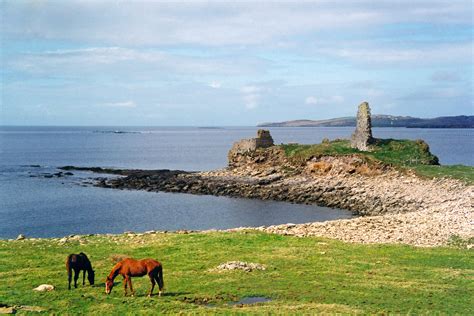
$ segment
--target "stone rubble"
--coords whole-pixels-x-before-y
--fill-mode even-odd
[[[213,271],[236,270],[241,270],[247,272],[251,272],[256,270],[260,270],[262,271],[266,270],[266,266],[258,263],[251,263],[239,261],[228,261],[230,262],[223,263],[218,266],[214,269],[210,270]]]

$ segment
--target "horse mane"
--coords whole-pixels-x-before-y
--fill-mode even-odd
[[[108,276],[111,280],[114,280],[115,278],[119,273],[122,267],[122,262],[118,262],[112,269]]]

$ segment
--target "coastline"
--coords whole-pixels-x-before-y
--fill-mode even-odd
[[[434,246],[445,245],[454,236],[468,239],[474,237],[471,226],[474,221],[470,197],[474,194],[474,187],[459,180],[449,179],[424,179],[411,172],[404,172],[386,165],[370,163],[357,156],[331,157],[322,157],[303,166],[296,166],[288,161],[280,148],[275,146],[267,149],[259,149],[251,153],[230,157],[230,168],[204,172],[190,172],[175,170],[108,170],[97,168],[82,168],[80,169],[121,175],[121,177],[97,180],[96,186],[105,188],[188,193],[275,200],[340,208],[349,210],[360,216],[349,220],[339,220],[301,224],[287,224],[264,227],[246,227],[226,230],[231,231],[250,229],[285,235],[327,237],[349,242],[364,243],[399,243],[420,246]],[[77,167],[70,166],[63,170],[72,170]]]

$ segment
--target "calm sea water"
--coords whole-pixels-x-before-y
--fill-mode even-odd
[[[74,172],[74,176],[63,178],[52,178],[36,177],[44,173],[55,172],[57,167],[65,165],[123,168],[205,170],[225,167],[227,152],[235,140],[255,136],[257,128],[221,128],[123,127],[0,127],[0,238],[10,238],[22,233],[30,236],[47,237],[91,233],[119,233],[127,231],[228,228],[242,226],[257,226],[291,222],[298,223],[351,217],[348,211],[279,202],[167,193],[153,193],[138,191],[124,191],[80,186],[81,181],[92,175],[85,172]],[[427,129],[377,128],[373,130],[374,137],[385,138],[425,139],[443,164],[459,164],[474,165],[474,129]],[[270,128],[271,132],[276,143],[296,142],[301,143],[317,143],[326,137],[330,139],[349,137],[354,128]],[[110,133],[113,131],[124,131],[128,133]],[[30,167],[38,164],[42,167]]]

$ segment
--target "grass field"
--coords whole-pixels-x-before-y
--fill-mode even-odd
[[[381,139],[377,139],[371,151],[363,152],[350,147],[350,140],[341,140],[325,141],[320,144],[310,145],[290,144],[282,146],[287,156],[291,159],[298,163],[303,162],[312,157],[319,157],[327,155],[334,156],[357,154],[365,157],[370,161],[377,161],[404,169],[411,169],[421,176],[432,178],[439,177],[448,177],[462,180],[470,184],[474,184],[474,167],[461,165],[449,166],[438,165],[438,158],[430,153],[428,145],[424,142],[420,140],[415,141],[409,140]]]
[[[123,235],[111,236],[92,236],[62,244],[55,240],[0,241],[0,303],[8,305],[24,305],[44,307],[47,313],[60,314],[133,314],[181,313],[260,314],[268,312],[281,314],[298,313],[386,314],[390,313],[413,314],[473,314],[472,299],[474,295],[474,262],[471,250],[451,248],[417,248],[400,245],[359,245],[318,238],[300,238],[252,232],[235,233],[196,233],[188,234],[164,233],[131,237]],[[151,257],[160,260],[164,265],[165,296],[146,298],[150,284],[148,278],[133,278],[136,297],[124,297],[121,279],[117,278],[115,290],[108,297],[104,292],[103,282],[113,265],[111,257],[117,253],[138,258]],[[67,280],[64,262],[68,254],[84,251],[90,258],[96,271],[96,285],[67,290]],[[249,272],[237,271],[213,272],[209,270],[232,259],[265,264],[268,270]],[[233,306],[228,304],[248,296],[260,296],[271,298],[270,302],[241,306]],[[31,290],[42,283],[53,284],[56,288],[53,292],[38,293]]]

